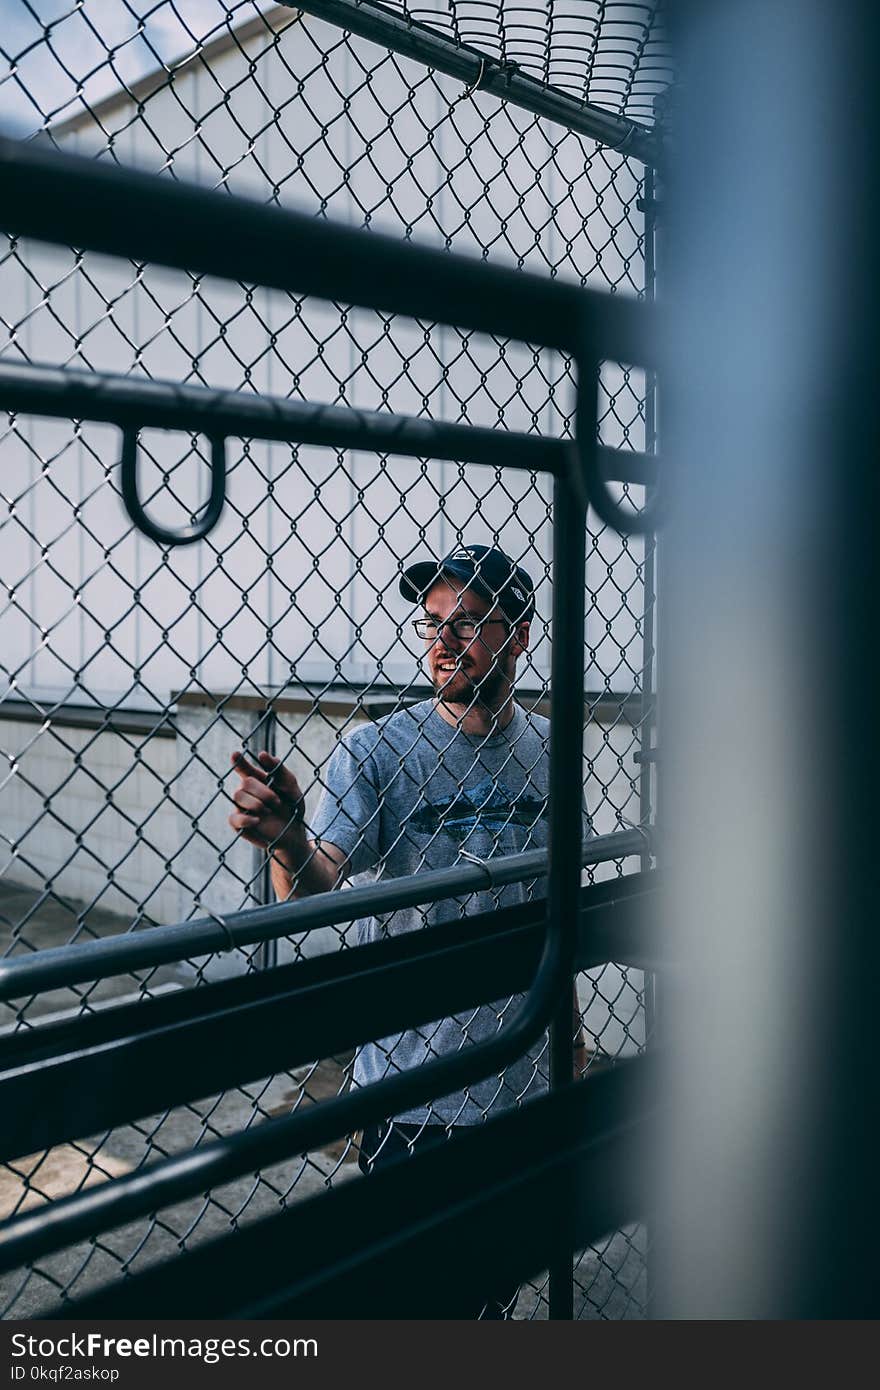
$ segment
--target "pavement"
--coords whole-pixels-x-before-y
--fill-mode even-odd
[[[60,897],[51,897],[39,890],[2,881],[0,885],[0,956],[10,957],[102,937],[116,935],[127,930],[130,925],[125,918],[100,908],[89,909],[86,915],[83,905]],[[48,1015],[74,1013],[101,1001],[114,1001],[136,989],[136,982],[130,975],[70,989],[55,990],[29,999],[0,1004],[0,1032],[22,1020],[33,1022]]]

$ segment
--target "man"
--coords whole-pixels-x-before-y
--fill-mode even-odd
[[[332,754],[324,779],[325,790],[309,835],[303,821],[303,798],[295,777],[266,752],[255,763],[233,754],[240,780],[230,825],[247,839],[270,850],[273,887],[280,900],[331,890],[349,878],[367,882],[547,847],[548,720],[523,710],[512,698],[517,661],[527,651],[534,608],[533,586],[527,574],[499,549],[469,544],[438,561],[424,561],[410,566],[399,581],[402,595],[425,610],[415,622],[435,696],[348,734]],[[477,1123],[547,1088],[547,1038],[502,1073],[365,1130],[359,1163],[365,1172],[402,1154],[444,1140],[457,1126]],[[455,1017],[364,1045],[355,1058],[354,1085],[365,1085],[495,1035],[517,1008],[516,1000],[500,1000]],[[532,889],[524,882],[357,922],[359,943],[524,901]],[[517,1296],[514,1289],[495,1293],[480,1316],[494,1318],[508,1315]],[[577,1014],[579,1045],[576,1076],[585,1061]]]

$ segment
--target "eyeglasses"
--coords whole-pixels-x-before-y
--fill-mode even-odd
[[[460,617],[460,618],[438,622],[428,618],[414,620],[412,625],[420,639],[434,642],[440,635],[444,628],[448,628],[457,640],[464,642],[471,641],[479,635],[484,626],[496,623],[508,626],[505,620],[498,618],[488,618]]]

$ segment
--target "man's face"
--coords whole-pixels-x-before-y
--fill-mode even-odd
[[[424,617],[438,625],[438,634],[425,641],[429,674],[438,696],[446,703],[471,705],[476,699],[490,707],[499,695],[506,696],[515,673],[516,658],[524,649],[528,639],[528,624],[519,624],[515,630],[499,606],[493,606],[474,589],[460,586],[465,582],[450,576],[439,578],[426,594],[424,601]],[[474,632],[458,632],[446,624],[457,620],[474,625]]]

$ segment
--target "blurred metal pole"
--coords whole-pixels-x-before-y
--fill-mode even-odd
[[[639,824],[646,828],[652,824],[659,773],[656,731],[657,727],[655,652],[658,540],[655,534],[644,537],[643,603],[639,791]],[[654,303],[657,291],[657,244],[659,179],[652,168],[646,168],[643,186],[645,298]],[[657,402],[658,385],[657,372],[652,370],[646,373],[644,453],[653,456],[657,451]],[[645,1030],[645,1051],[656,1044],[658,993],[657,974],[653,971],[645,971],[643,977],[643,999]],[[653,1234],[650,1224],[646,1228],[647,1241],[645,1257],[646,1292],[646,1316],[652,1317],[654,1302],[654,1260],[651,1244]],[[647,852],[640,857],[640,867],[644,872],[652,868],[654,856]]]
[[[569,994],[560,1004],[551,1022],[549,1034],[550,1072],[550,1091],[556,1091],[572,1085],[573,1067],[573,1056],[572,999]],[[565,1248],[558,1253],[548,1267],[548,1319],[553,1320],[572,1320],[574,1316],[574,1281],[573,1256],[570,1249]]]
[[[656,728],[655,667],[655,620],[657,539],[654,534],[644,538],[642,646],[639,793],[639,824],[645,828],[651,825],[653,812],[652,792],[656,786],[657,771],[654,733]],[[643,186],[645,297],[650,302],[656,300],[658,197],[657,180],[653,169],[646,169]],[[652,370],[646,373],[644,454],[653,456],[657,451],[657,372]],[[650,1041],[655,1028],[656,994],[656,975],[652,972],[644,972],[644,995],[646,1046]],[[653,855],[646,853],[641,856],[640,867],[645,872],[653,866]]]
[[[663,712],[665,862],[673,879],[665,927],[689,969],[664,987],[664,1042],[670,1043],[669,1119],[655,1172],[661,1232],[657,1311],[661,1316],[750,1318],[878,1316],[876,1179],[878,1112],[872,989],[879,972],[874,841],[879,740],[853,701],[870,688],[880,577],[876,531],[878,503],[876,196],[878,189],[875,58],[880,42],[880,13],[870,4],[807,0],[676,0],[672,8],[681,67],[678,110],[674,115],[666,282],[672,315],[664,389],[664,456],[675,473],[675,507],[664,543]]]
[[[560,478],[554,481],[553,503],[554,537],[553,649],[551,679],[552,706],[550,808],[564,793],[564,760],[553,760],[554,737],[561,744],[567,730],[570,741],[565,747],[583,746],[585,585],[587,501],[572,477],[564,486]],[[555,1091],[573,1084],[572,988],[576,973],[572,970],[552,1019],[549,1032],[550,1090]],[[570,859],[576,859],[583,831],[580,813],[565,825],[565,836],[551,836],[549,848],[548,922],[551,926],[565,890],[565,867]],[[572,1247],[561,1248],[548,1267],[548,1319],[572,1321],[574,1304]],[[578,435],[590,448],[595,442],[596,416],[591,407],[595,397],[595,362],[584,356],[578,364]],[[577,784],[579,806],[582,798],[582,764],[580,758],[571,762],[568,771]],[[573,1214],[577,1195],[573,1187],[566,1193],[557,1193],[560,1203],[568,1202]]]

